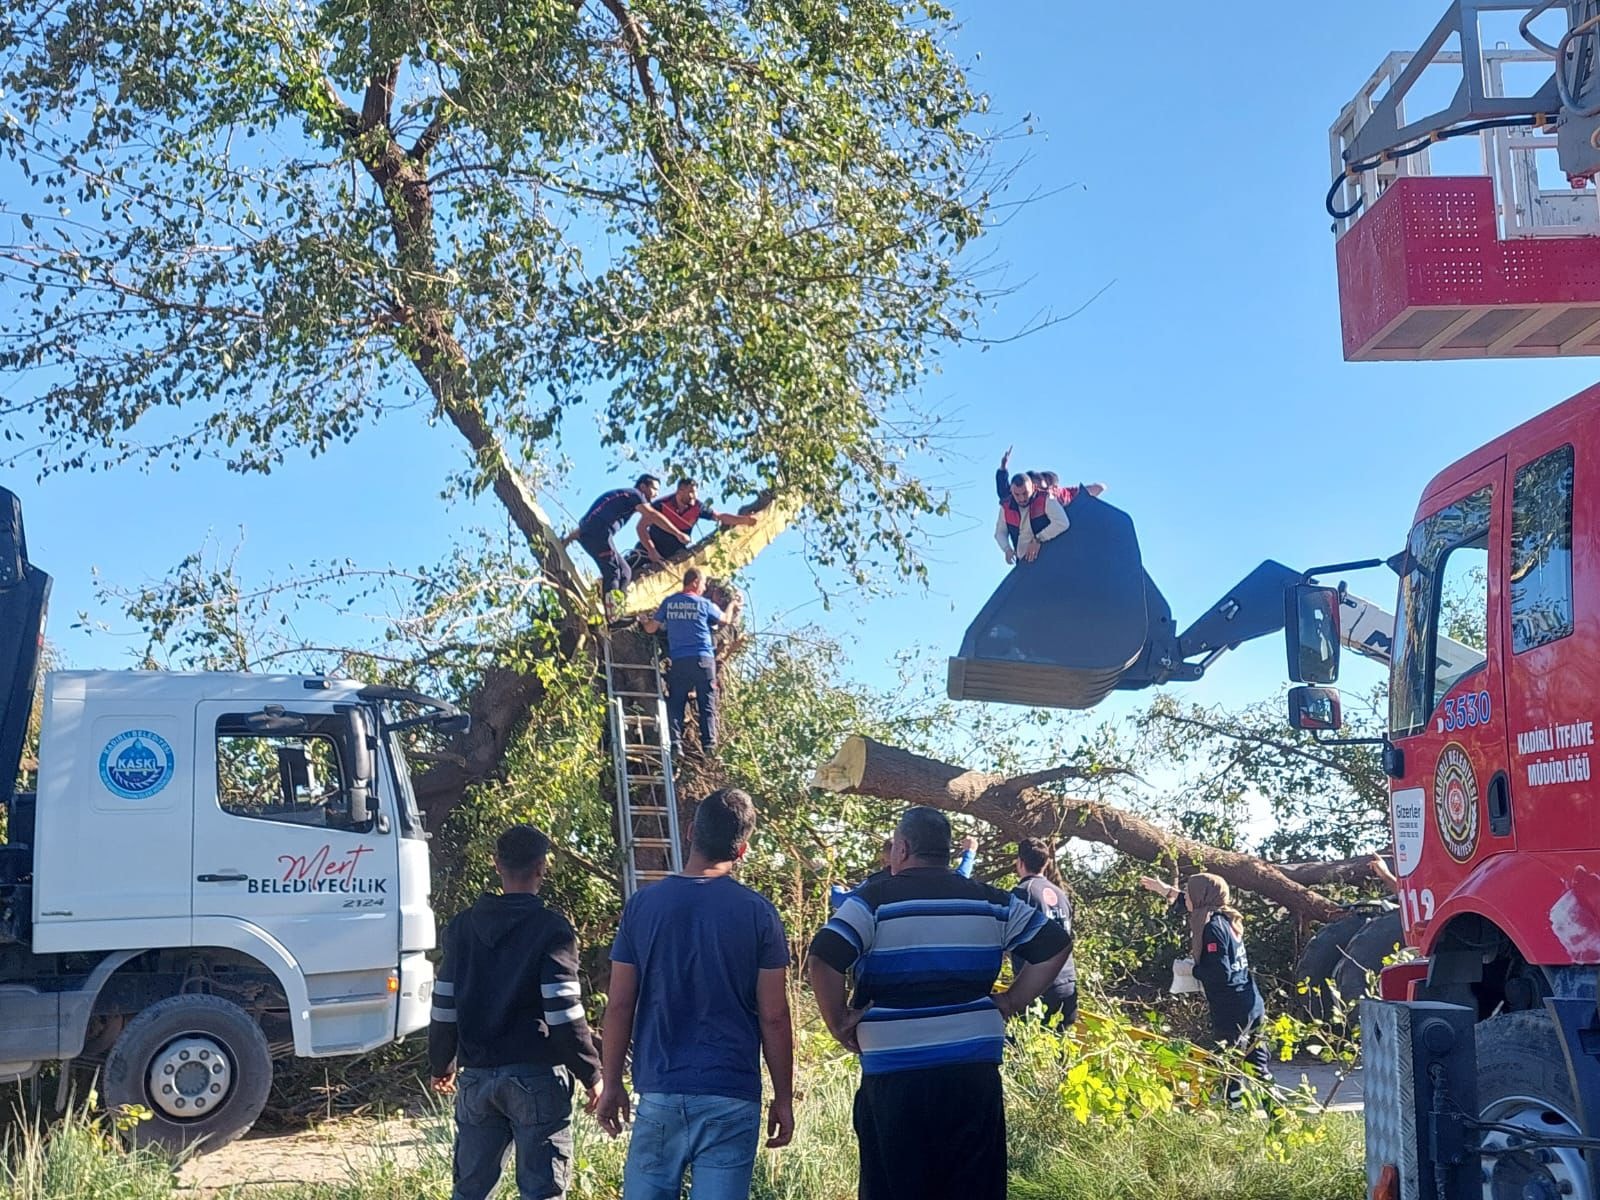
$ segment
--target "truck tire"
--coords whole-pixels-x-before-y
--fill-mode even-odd
[[[238,1138],[252,1126],[265,1105],[271,1084],[272,1066],[267,1040],[256,1022],[238,1006],[215,995],[187,994],[160,1000],[130,1020],[106,1057],[103,1092],[108,1109],[126,1105],[140,1106],[154,1115],[137,1123],[126,1134],[128,1142],[172,1151],[211,1152]]]
[[[1340,996],[1346,1004],[1353,1004],[1368,995],[1369,972],[1381,971],[1384,960],[1397,951],[1403,941],[1399,910],[1389,910],[1371,918],[1349,941],[1343,949],[1334,977],[1335,985]]]
[[[1529,1134],[1581,1136],[1572,1089],[1558,1035],[1546,1012],[1529,1010],[1506,1013],[1483,1022],[1476,1027],[1480,1119],[1528,1129]],[[1581,1153],[1571,1148],[1530,1149],[1508,1153],[1508,1131],[1487,1131],[1483,1145],[1503,1152],[1482,1158],[1488,1168],[1483,1189],[1485,1200],[1516,1200],[1533,1195],[1563,1196],[1576,1200],[1596,1200]]]
[[[1308,942],[1297,963],[1294,980],[1297,989],[1303,981],[1308,989],[1302,994],[1296,991],[1296,1006],[1302,1016],[1311,1020],[1327,1020],[1333,1009],[1330,980],[1334,977],[1342,958],[1342,952],[1351,939],[1371,920],[1373,913],[1366,911],[1354,911],[1342,916],[1319,929]]]

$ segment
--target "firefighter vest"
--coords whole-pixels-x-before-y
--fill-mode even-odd
[[[676,529],[685,534],[689,534],[701,516],[704,508],[703,502],[697,501],[680,510],[670,496],[656,506],[658,510]]]

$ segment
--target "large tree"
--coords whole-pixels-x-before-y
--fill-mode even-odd
[[[901,403],[940,343],[966,332],[981,297],[957,260],[988,204],[987,140],[974,126],[983,108],[948,49],[952,14],[920,0],[323,0],[7,0],[0,30],[0,143],[13,166],[2,193],[14,241],[0,246],[11,302],[0,365],[14,380],[0,417],[46,470],[217,453],[238,471],[269,471],[288,454],[316,453],[390,414],[446,421],[463,439],[462,484],[492,489],[556,583],[574,582],[534,497],[569,412],[596,409],[604,438],[710,480],[725,494],[802,494],[814,552],[862,574],[883,559],[916,569],[910,525],[943,502],[903,467],[924,426]]]

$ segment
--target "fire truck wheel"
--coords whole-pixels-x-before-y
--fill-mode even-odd
[[[268,1043],[257,1023],[238,1006],[217,996],[186,994],[161,1000],[130,1020],[106,1058],[103,1087],[106,1106],[114,1111],[127,1105],[149,1118],[131,1122],[125,1136],[129,1142],[169,1150],[208,1153],[238,1138],[251,1127],[265,1106],[273,1071]]]
[[[1541,1135],[1580,1138],[1581,1130],[1560,1043],[1551,1019],[1541,1011],[1516,1011],[1496,1017],[1477,1025],[1478,1086],[1481,1120],[1527,1131],[1528,1141]],[[1485,1200],[1519,1200],[1526,1196],[1559,1196],[1576,1200],[1595,1200],[1581,1152],[1573,1148],[1531,1146],[1519,1152],[1508,1152],[1521,1137],[1510,1128],[1485,1131],[1484,1146],[1501,1152],[1483,1157],[1486,1169],[1483,1192]]]
[[[1399,910],[1389,910],[1372,918],[1352,937],[1343,949],[1333,978],[1339,994],[1346,1003],[1354,1003],[1368,995],[1369,975],[1380,971],[1385,959],[1396,952],[1403,942]]]
[[[1296,994],[1296,1006],[1304,1018],[1323,1021],[1331,1014],[1333,1005],[1328,981],[1333,978],[1342,959],[1341,953],[1350,940],[1372,919],[1372,912],[1356,911],[1342,916],[1319,929],[1308,942],[1297,964],[1295,978],[1297,989],[1301,982],[1307,982],[1307,992]]]

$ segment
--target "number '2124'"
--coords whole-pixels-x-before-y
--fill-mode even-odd
[[[1445,700],[1443,707],[1444,730],[1448,732],[1477,726],[1488,723],[1491,717],[1491,697],[1487,690]]]

